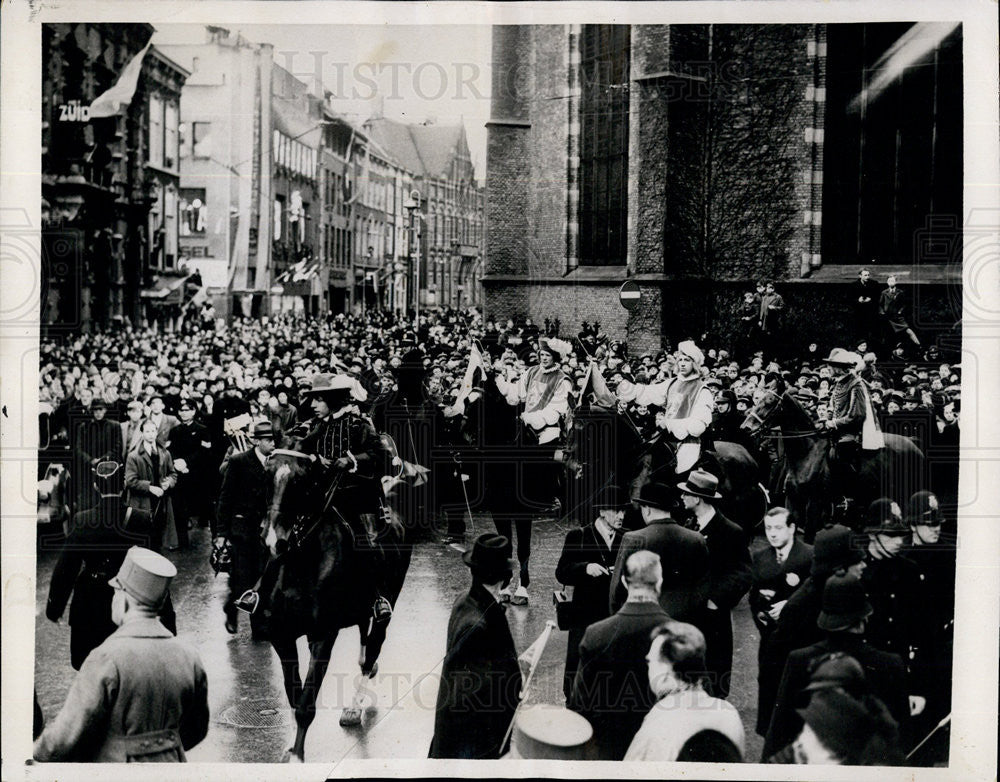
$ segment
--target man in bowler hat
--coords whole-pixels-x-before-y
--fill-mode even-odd
[[[116,576],[108,582],[115,592],[111,600],[112,619],[119,628],[88,656],[72,685],[60,714],[48,724],[34,745],[34,758],[42,762],[185,762],[185,751],[198,744],[207,734],[209,718],[206,672],[197,653],[176,639],[156,618],[167,596],[170,583],[177,571],[171,561],[147,549],[135,547],[129,549]]]
[[[670,485],[654,482],[643,486],[637,501],[646,526],[642,529],[628,532],[624,535],[615,564],[614,573],[624,573],[624,565],[630,555],[641,550],[652,551],[660,556],[663,572],[663,585],[659,600],[661,606],[672,617],[681,621],[689,621],[700,618],[706,602],[710,580],[708,546],[703,536],[680,525],[671,515],[676,505],[676,492]],[[620,578],[614,578],[611,585],[609,596],[611,611],[617,611],[625,601],[627,590]]]
[[[573,587],[573,604],[574,626],[569,629],[564,680],[564,695],[570,696],[579,658],[579,645],[588,626],[609,616],[608,594],[613,576],[612,572],[623,535],[625,496],[618,487],[612,486],[602,490],[594,502],[594,508],[598,515],[596,520],[586,527],[572,529],[567,533],[556,571],[556,578],[559,583]]]
[[[511,575],[514,563],[508,556],[510,542],[501,535],[486,533],[477,538],[472,548],[462,556],[471,571],[472,584],[468,592],[456,601],[449,619],[446,650],[437,699],[434,733],[429,753],[429,758],[498,759],[506,750],[505,737],[518,704],[522,681],[516,650],[500,597],[501,584]]]

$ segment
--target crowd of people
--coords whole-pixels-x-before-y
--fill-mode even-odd
[[[595,377],[645,439],[665,430],[678,446],[676,477],[651,480],[634,496],[626,486],[607,486],[567,536],[555,577],[574,590],[564,684],[569,721],[582,714],[593,729],[590,758],[746,761],[744,727],[729,698],[734,646],[732,613],[746,599],[759,632],[757,732],[766,739],[762,761],[889,764],[941,762],[941,749],[922,742],[949,714],[955,523],[943,514],[957,492],[961,368],[932,345],[923,349],[891,293],[889,302],[862,277],[858,305],[867,313],[876,294],[905,341],[876,356],[877,316],[868,313],[850,349],[811,344],[798,355],[775,343],[785,302],[769,283],[747,296],[745,339],[729,345],[709,335],[638,355],[590,322],[571,337],[558,321],[484,321],[476,311],[427,311],[416,320],[381,312],[313,318],[294,316],[194,322],[175,332],[132,327],[41,341],[39,478],[67,534],[52,583],[46,615],[58,621],[72,593],[72,664],[86,681],[108,664],[107,640],[122,634],[125,595],[146,626],[177,628],[163,576],[147,596],[128,585],[146,573],[137,565],[111,585],[108,580],[135,558],[154,572],[161,564],[127,549],[168,553],[191,545],[191,530],[204,526],[232,560],[224,623],[235,634],[242,600],[254,599],[268,559],[260,538],[267,502],[263,472],[274,449],[294,437],[333,471],[351,475],[343,486],[362,517],[375,516],[374,437],[391,427],[393,403],[415,403],[406,369],[420,374],[419,402],[447,425],[460,421],[484,383],[494,383],[539,443],[554,450],[582,396],[596,392]],[[933,484],[908,497],[884,497],[861,511],[861,524],[826,526],[808,544],[785,507],[769,509],[754,540],[720,513],[720,477],[696,466],[698,444],[721,439],[746,445],[772,484],[782,458],[779,441],[754,440],[740,424],[768,391],[787,392],[807,411],[817,430],[860,437],[862,422],[909,437],[937,464]],[[511,523],[497,519],[498,533],[469,542],[450,520],[451,540],[466,545],[473,587],[453,608],[443,680],[476,670],[505,671],[511,680],[521,675],[506,618],[493,606],[528,602],[530,527],[518,525],[516,558]],[[506,752],[516,701],[482,716],[470,715],[472,700],[456,701],[441,687],[432,757],[497,757]],[[177,758],[205,733],[175,726],[169,740]],[[200,687],[196,660],[184,659],[193,676],[175,684],[186,696]],[[50,729],[39,740],[39,758],[58,759]],[[492,678],[487,699],[508,699],[512,688]],[[392,614],[375,584],[373,615],[380,620]],[[440,509],[431,504],[425,525],[434,533]],[[483,363],[470,394],[470,367]],[[87,694],[74,685],[73,709]],[[67,719],[58,718],[64,752]],[[112,523],[87,523],[95,513]]]

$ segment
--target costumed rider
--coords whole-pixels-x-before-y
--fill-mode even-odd
[[[868,387],[858,374],[865,366],[862,357],[856,353],[835,347],[824,362],[831,367],[834,379],[829,402],[830,416],[824,425],[832,433],[833,447],[833,458],[831,462],[831,476],[836,492],[846,498],[853,498],[852,486],[857,477],[859,449],[878,450],[884,447],[884,440],[875,416]]]
[[[656,416],[656,423],[659,429],[666,432],[676,442],[676,471],[678,475],[686,473],[696,465],[701,455],[702,440],[712,422],[714,403],[712,392],[702,380],[701,370],[704,360],[704,354],[693,341],[682,341],[678,346],[676,356],[677,376],[655,384],[635,384],[625,380],[618,385],[616,393],[620,401],[663,408]]]
[[[354,529],[356,546],[361,554],[369,559],[376,595],[373,607],[373,616],[376,622],[388,622],[392,614],[391,604],[383,595],[387,592],[385,584],[387,573],[380,543],[390,528],[382,513],[384,496],[381,480],[383,476],[384,456],[382,443],[369,417],[361,413],[357,403],[366,401],[367,393],[355,378],[342,374],[320,374],[315,376],[312,388],[304,393],[310,400],[314,416],[307,424],[309,430],[300,445],[303,452],[314,455],[332,478],[340,480],[332,503]]]
[[[510,405],[524,404],[524,410],[520,416],[525,425],[536,435],[538,444],[546,444],[557,440],[561,432],[560,423],[563,417],[568,411],[568,396],[572,386],[568,378],[557,363],[557,357],[561,360],[571,352],[572,348],[568,342],[555,338],[541,338],[539,342],[539,364],[530,367],[515,383],[498,374],[496,378],[497,387]]]

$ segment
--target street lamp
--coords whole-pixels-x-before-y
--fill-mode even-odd
[[[420,216],[418,212],[421,204],[421,197],[420,192],[414,189],[409,194],[402,207],[407,210],[411,234],[410,238],[411,242],[416,239],[416,250],[414,262],[414,310],[415,314],[414,321],[414,330],[418,329],[419,321],[420,260],[421,252],[419,237],[415,229],[419,227]]]

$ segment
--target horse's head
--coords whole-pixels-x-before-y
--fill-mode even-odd
[[[755,404],[747,413],[745,419],[741,424],[740,428],[754,434],[765,428],[769,428],[769,425],[782,406],[782,396],[772,389],[763,389]]]
[[[267,467],[267,474],[270,482],[268,511],[266,518],[265,542],[273,555],[279,553],[285,546],[296,519],[318,511],[322,504],[322,491],[313,460],[309,455],[296,450],[286,449],[276,449],[270,456]]]

